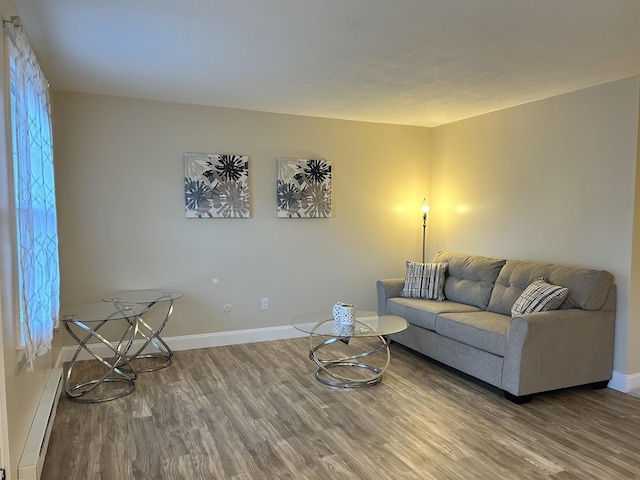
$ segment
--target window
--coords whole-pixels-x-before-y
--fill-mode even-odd
[[[54,327],[58,327],[59,296],[58,238],[57,234],[50,109],[48,83],[29,44],[26,34],[19,25],[11,24],[9,56],[12,138],[16,224],[18,285],[20,330],[20,343],[25,347],[28,369],[32,371],[34,359],[50,350]]]

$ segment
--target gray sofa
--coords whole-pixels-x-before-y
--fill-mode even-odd
[[[377,281],[378,313],[396,315],[406,319],[409,325],[407,330],[391,336],[392,340],[500,389],[508,399],[517,403],[528,402],[535,393],[588,384],[598,388],[606,387],[612,373],[614,324],[616,292],[613,276],[607,271],[544,263],[501,259],[439,251],[432,262],[449,263],[444,287],[445,301],[401,297],[405,278],[386,279]],[[557,310],[523,314],[512,318],[511,307],[530,282],[544,276],[551,284],[569,287],[568,297]]]

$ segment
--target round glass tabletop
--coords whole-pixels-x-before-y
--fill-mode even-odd
[[[157,289],[146,289],[144,290],[128,290],[111,293],[102,297],[102,300],[108,302],[132,303],[145,304],[149,304],[158,302],[174,300],[183,296],[182,292],[173,290]]]
[[[331,312],[317,312],[304,314],[294,318],[292,322],[292,326],[301,331],[315,335],[334,336],[367,337],[385,336],[405,330],[407,327],[407,322],[403,318],[390,315],[385,315],[379,316],[376,312],[370,311],[356,311],[356,316],[355,325],[351,326],[342,325],[334,321]]]
[[[146,305],[116,305],[112,303],[104,302],[90,303],[61,307],[60,314],[60,320],[73,322],[78,321],[85,322],[111,320],[129,318],[142,315],[149,309]]]

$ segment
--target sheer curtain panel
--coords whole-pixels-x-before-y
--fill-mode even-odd
[[[57,228],[53,163],[52,134],[48,82],[38,63],[25,32],[20,25],[10,25],[11,32],[10,53],[12,121],[18,256],[18,272],[20,304],[21,341],[25,347],[28,370],[32,370],[36,356],[46,354],[51,348],[54,328],[58,327],[59,305],[59,277]]]

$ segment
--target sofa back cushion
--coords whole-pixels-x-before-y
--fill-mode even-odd
[[[488,306],[494,284],[502,268],[506,261],[504,260],[474,255],[446,252],[438,252],[434,258],[434,263],[448,263],[448,276],[444,286],[445,299],[474,306],[486,310]]]
[[[578,308],[588,310],[598,310],[603,306],[609,291],[614,282],[613,276],[608,271],[537,262],[514,260],[508,260],[497,278],[490,300],[488,310],[494,312],[510,315],[514,303],[526,288],[535,280],[541,277],[547,278],[548,283],[569,288],[568,297],[559,308]]]

